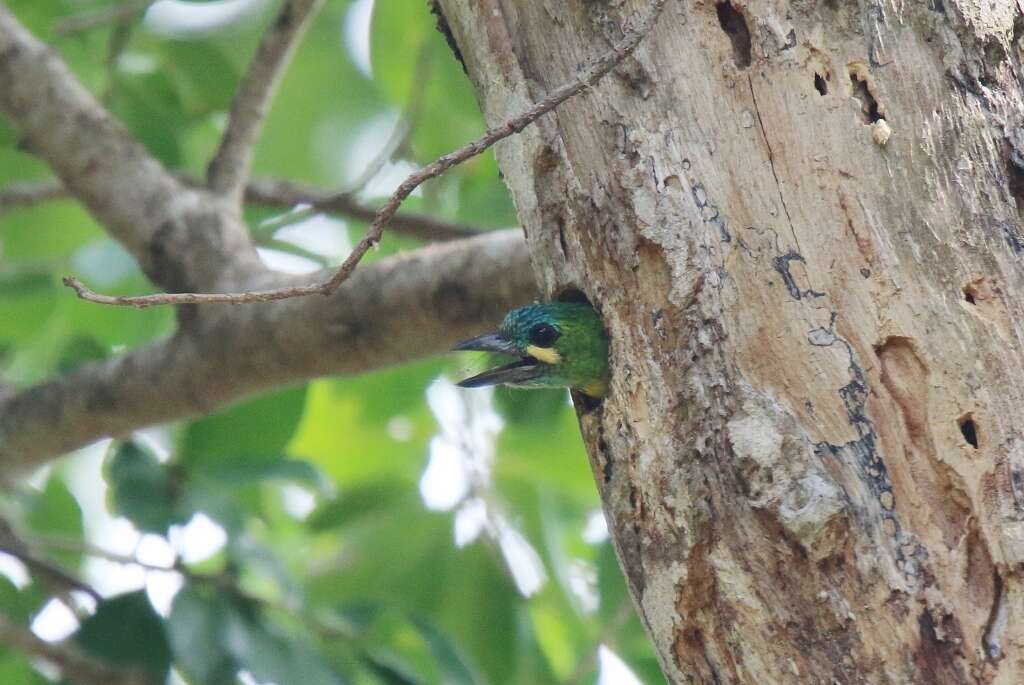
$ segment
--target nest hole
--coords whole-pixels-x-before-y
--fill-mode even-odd
[[[860,102],[861,106],[861,110],[866,124],[872,124],[884,118],[881,107],[871,91],[867,79],[856,70],[851,67],[849,74],[852,90],[852,96]]]
[[[720,26],[728,37],[732,45],[734,60],[736,66],[742,69],[750,66],[752,53],[751,44],[751,37],[747,21],[743,14],[727,0],[716,4],[716,12]]]
[[[979,445],[978,428],[972,414],[967,414],[957,420],[962,435],[965,441],[975,449],[979,449]]]
[[[816,72],[814,76],[814,87],[821,97],[828,94],[828,85],[827,78],[821,74]]]

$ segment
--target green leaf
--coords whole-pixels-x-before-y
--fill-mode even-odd
[[[0,575],[0,611],[12,620],[27,624],[35,613],[49,600],[48,596],[40,592],[38,586],[30,585],[20,591],[6,576]]]
[[[343,682],[317,651],[297,636],[286,638],[281,636],[259,615],[235,610],[228,614],[223,638],[225,645],[240,667],[250,672],[258,682],[273,682],[279,685],[339,685]]]
[[[318,467],[306,461],[275,456],[267,458],[254,458],[236,457],[220,462],[205,464],[192,471],[192,475],[212,484],[228,488],[235,489],[272,481],[284,481],[305,485],[320,492],[326,492],[330,487],[330,482]]]
[[[67,340],[60,353],[57,365],[58,371],[63,374],[69,373],[79,367],[87,363],[104,359],[107,355],[107,349],[92,337],[83,335],[78,335]]]
[[[484,681],[470,667],[461,653],[444,633],[429,621],[424,618],[415,617],[410,619],[417,628],[430,650],[437,663],[441,678],[441,685],[482,685]]]
[[[238,72],[219,47],[211,42],[166,40],[160,43],[158,47],[163,57],[163,68],[171,76],[185,108],[193,117],[211,112],[228,110],[231,104],[234,84],[238,82]]]
[[[105,475],[110,489],[108,495],[109,506],[113,513],[128,518],[142,531],[164,534],[170,525],[184,521],[186,517],[177,502],[174,484],[166,467],[151,453],[132,441],[121,444],[106,464]]]
[[[153,610],[144,591],[136,591],[106,600],[99,605],[95,614],[85,620],[74,637],[76,643],[91,654],[115,665],[127,668],[136,668],[161,678],[166,677],[171,663],[171,655],[162,620]]]
[[[186,431],[181,448],[181,458],[184,463],[193,467],[205,462],[222,461],[232,457],[254,458],[259,456],[265,459],[274,458],[284,453],[284,449],[295,430],[302,415],[305,404],[306,391],[304,386],[261,396],[212,415],[193,422]]]
[[[196,685],[218,685],[229,681],[237,669],[234,659],[227,651],[224,642],[224,627],[227,615],[232,610],[222,594],[198,589],[189,583],[175,596],[167,623],[167,634],[177,667]]]
[[[396,501],[410,493],[413,489],[411,485],[394,479],[375,481],[357,486],[342,493],[316,510],[307,521],[312,531],[322,531],[343,526],[371,513],[391,509]]]
[[[30,499],[27,510],[25,523],[28,529],[36,533],[70,539],[82,538],[83,530],[81,508],[61,477],[54,472],[48,479],[44,490]],[[66,551],[54,551],[51,556],[59,563],[69,568],[77,568],[81,559],[81,553]]]
[[[372,654],[368,653],[364,655],[364,660],[369,669],[383,685],[422,685],[423,681],[414,675],[407,665],[403,664],[396,655],[388,653]]]
[[[172,80],[167,73],[157,71],[139,74],[121,75],[109,101],[110,109],[148,149],[157,158],[168,167],[181,166],[182,158],[178,138],[184,127],[186,120],[183,104]]]
[[[11,650],[0,650],[0,683],[8,683],[14,685],[51,685],[50,681],[35,670],[25,655]]]
[[[0,328],[0,340],[19,342],[28,336],[38,332],[52,314],[56,303],[56,289],[50,276],[43,273],[16,273],[0,274],[0,321],[4,321]]]

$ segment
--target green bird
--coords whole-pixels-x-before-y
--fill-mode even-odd
[[[485,351],[520,357],[515,361],[464,380],[457,385],[469,388],[501,384],[525,388],[570,387],[596,399],[604,396],[608,382],[608,337],[599,316],[589,304],[572,302],[554,302],[530,305],[512,310],[506,316],[499,330],[464,341],[453,349],[457,351]]]

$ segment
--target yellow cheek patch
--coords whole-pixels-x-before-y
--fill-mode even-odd
[[[553,348],[542,348],[534,345],[530,345],[525,349],[529,355],[545,363],[554,365],[560,363],[561,357],[559,353]]]

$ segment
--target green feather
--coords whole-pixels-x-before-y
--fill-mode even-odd
[[[531,388],[548,387],[571,387],[594,397],[603,396],[608,380],[608,337],[600,318],[591,306],[585,303],[555,302],[530,305],[510,311],[497,332],[469,340],[455,348],[465,350],[487,350],[520,357],[519,361],[481,374],[459,383],[465,387],[500,384]]]

